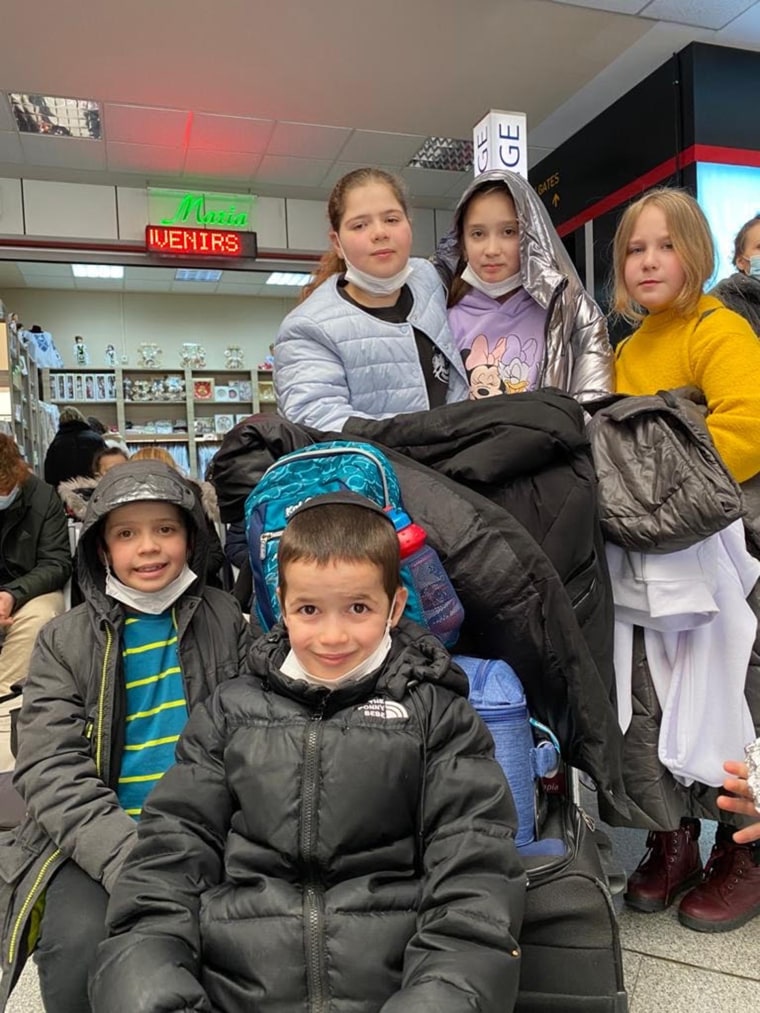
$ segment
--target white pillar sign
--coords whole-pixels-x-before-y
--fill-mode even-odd
[[[491,110],[473,129],[473,151],[474,173],[476,177],[485,172],[494,169],[507,169],[518,173],[527,179],[528,175],[527,148],[527,119],[525,113]]]

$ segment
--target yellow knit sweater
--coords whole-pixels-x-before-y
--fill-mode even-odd
[[[618,346],[616,357],[616,388],[618,392],[636,395],[654,394],[659,390],[694,385],[703,390],[708,406],[707,425],[714,443],[730,472],[740,483],[760,472],[760,341],[744,318],[724,307],[719,300],[711,296],[701,296],[695,314],[687,318],[678,316],[670,309],[648,316],[630,338]],[[702,319],[702,314],[709,310],[714,310]]]

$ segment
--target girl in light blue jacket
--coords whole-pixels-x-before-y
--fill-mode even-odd
[[[285,318],[275,341],[274,380],[279,412],[291,421],[325,431],[340,431],[349,417],[381,418],[427,409],[468,398],[468,386],[461,357],[454,344],[447,321],[445,293],[435,268],[425,260],[410,257],[412,235],[406,196],[400,182],[388,172],[365,167],[343,176],[334,187],[328,202],[331,250],[322,258],[314,279],[304,291],[304,301]]]

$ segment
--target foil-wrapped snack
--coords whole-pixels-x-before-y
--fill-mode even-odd
[[[760,739],[759,739],[745,747],[745,757],[748,768],[748,787],[754,803],[756,811],[760,812]]]

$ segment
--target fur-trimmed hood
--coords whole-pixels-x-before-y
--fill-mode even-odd
[[[78,521],[83,521],[85,515],[88,502],[99,482],[99,478],[84,476],[78,476],[62,482],[57,486],[57,491],[67,511]]]

